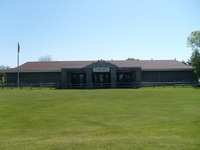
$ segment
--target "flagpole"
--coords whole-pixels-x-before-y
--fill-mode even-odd
[[[17,75],[17,83],[19,88],[19,57],[20,47],[18,42],[18,46],[17,55],[18,53],[17,58],[17,66],[18,70]]]

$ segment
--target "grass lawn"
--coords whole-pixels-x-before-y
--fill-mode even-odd
[[[119,89],[85,90],[72,90],[28,89],[8,89],[0,90],[0,149],[3,150],[49,150],[102,150],[131,150],[136,149],[153,150],[157,149],[174,150],[195,150],[200,149],[200,89],[188,88],[177,88],[167,87],[163,88]]]

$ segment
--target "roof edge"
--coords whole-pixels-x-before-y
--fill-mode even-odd
[[[42,72],[46,73],[47,71],[47,73],[54,72],[61,72],[61,70],[19,70],[19,73],[39,73],[37,72],[44,73]],[[18,73],[18,71],[16,70],[12,71],[7,71],[4,73]]]
[[[160,68],[162,69],[142,69],[142,71],[192,71],[195,69],[191,68],[172,68],[164,69]]]

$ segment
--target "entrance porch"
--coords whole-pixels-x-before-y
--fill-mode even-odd
[[[139,87],[139,83],[141,80],[141,68],[139,67],[119,67],[110,63],[103,61],[98,61],[95,63],[93,63],[83,68],[62,68],[61,74],[62,82],[62,88],[122,88],[127,87],[131,88],[135,87],[135,88]]]

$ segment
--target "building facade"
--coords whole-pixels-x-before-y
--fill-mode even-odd
[[[84,88],[84,86],[88,88],[96,88],[105,87],[109,88],[124,87],[129,87],[133,86],[138,87],[141,80],[141,67],[119,67],[115,65],[108,62],[104,61],[101,60],[86,66],[82,68],[62,68],[61,72],[61,76],[62,82],[64,88],[68,88],[75,87],[75,86],[80,87],[81,84]]]
[[[36,62],[28,62],[22,65],[18,68],[9,69],[5,71],[6,75],[6,83],[17,83],[17,75],[19,70],[20,79],[20,83],[59,83],[61,88],[107,88],[130,87],[139,87],[142,82],[196,82],[197,78],[193,71],[191,67],[184,64],[175,60],[137,60],[115,61],[113,60],[109,61],[99,60],[97,61],[70,61]]]

